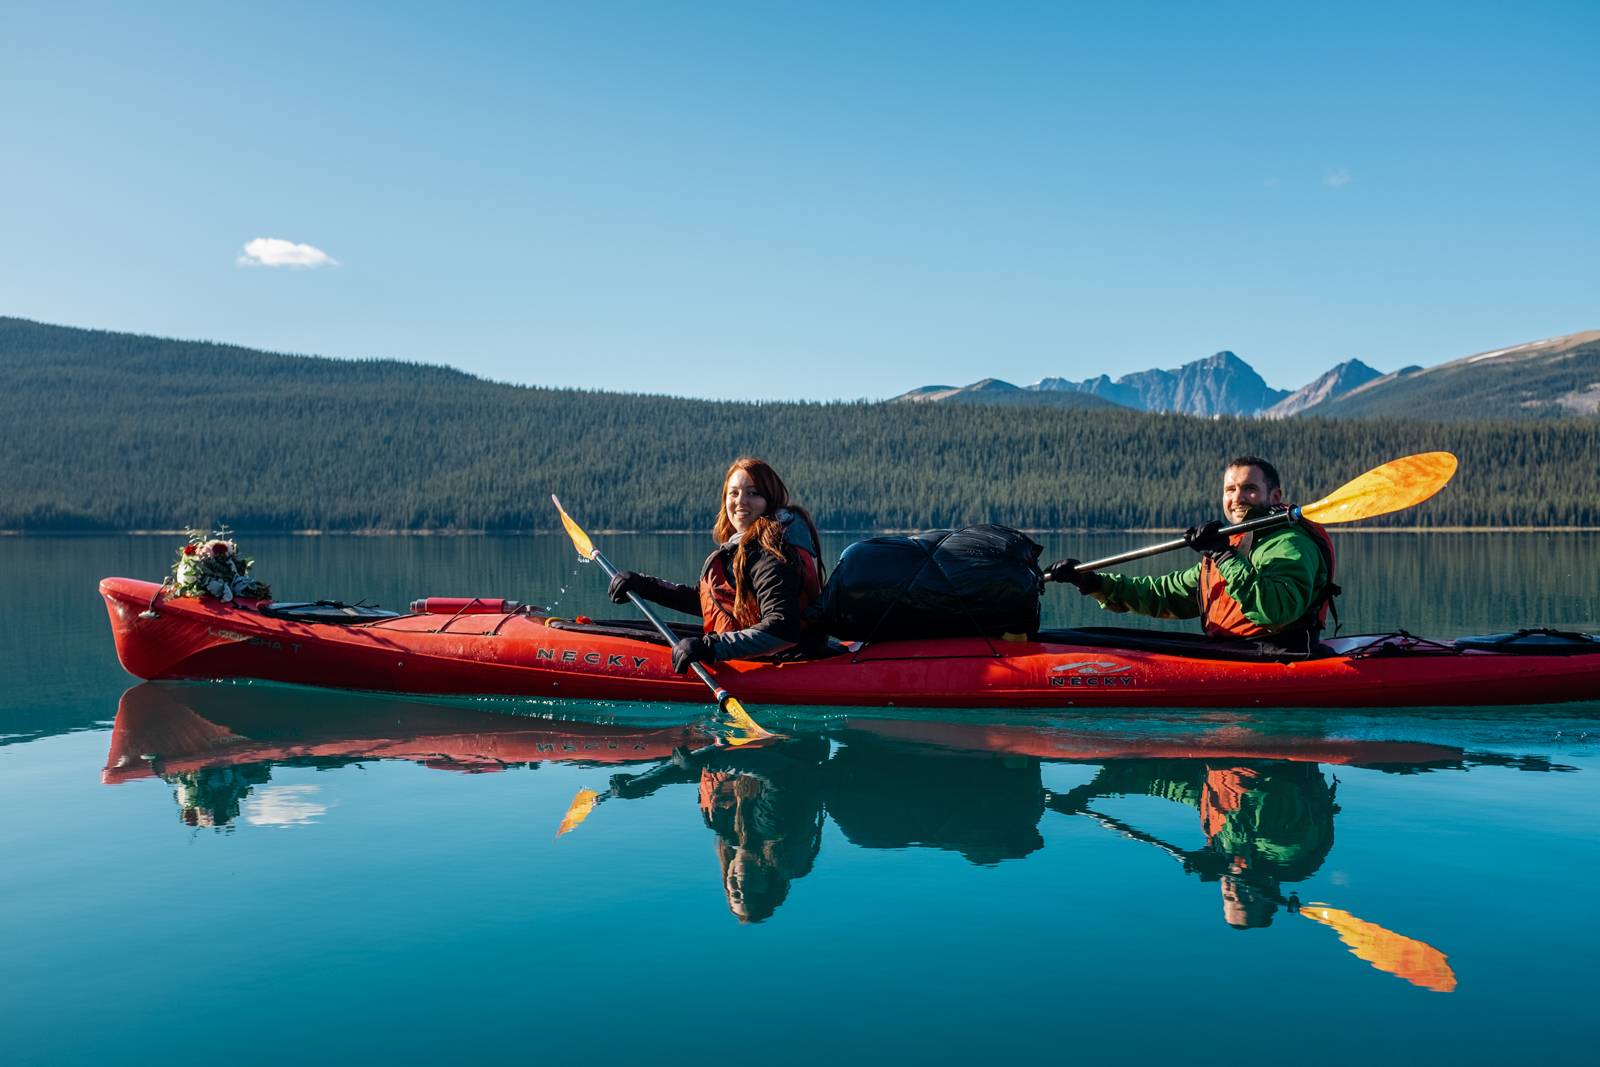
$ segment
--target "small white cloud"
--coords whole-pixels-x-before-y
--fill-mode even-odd
[[[315,785],[266,786],[245,801],[243,814],[248,823],[260,826],[292,826],[313,824],[328,811],[328,806],[308,799],[319,790]]]
[[[253,239],[245,244],[237,262],[241,266],[251,266],[313,268],[338,265],[337,261],[322,250],[310,244],[292,242],[278,238],[263,237]]]
[[[1352,183],[1353,177],[1350,171],[1345,168],[1341,168],[1328,174],[1324,179],[1324,184],[1331,188],[1342,188]]]

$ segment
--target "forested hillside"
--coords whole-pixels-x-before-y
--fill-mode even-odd
[[[1203,419],[1126,411],[882,403],[729,403],[520,387],[488,382],[448,369],[381,361],[329,360],[0,319],[0,528],[31,530],[139,529],[225,521],[237,529],[553,529],[552,491],[592,528],[701,529],[710,525],[722,470],[735,455],[754,452],[770,458],[826,528],[919,528],[988,520],[1035,528],[1183,526],[1216,512],[1222,462],[1234,453],[1258,452],[1279,462],[1292,495],[1307,501],[1386,459],[1421,450],[1450,449],[1462,457],[1462,474],[1439,498],[1396,518],[1405,525],[1600,524],[1600,421],[1593,419],[1508,423]]]

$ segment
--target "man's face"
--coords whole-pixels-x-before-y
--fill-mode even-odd
[[[1259,467],[1252,466],[1230,466],[1225,473],[1223,491],[1223,510],[1226,517],[1232,524],[1246,521],[1252,510],[1266,508],[1280,503],[1282,498],[1281,488],[1266,489],[1266,479]]]

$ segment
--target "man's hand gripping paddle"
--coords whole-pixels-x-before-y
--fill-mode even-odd
[[[1458,467],[1454,454],[1442,451],[1417,454],[1390,461],[1361,475],[1314,503],[1218,529],[1216,535],[1223,538],[1242,533],[1282,526],[1305,519],[1325,526],[1356,522],[1406,509],[1428,499],[1445,487]],[[1191,546],[1184,537],[1104,558],[1076,564],[1072,573],[1091,572]]]

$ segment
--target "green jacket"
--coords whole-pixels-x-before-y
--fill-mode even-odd
[[[1246,617],[1255,624],[1275,631],[1288,627],[1307,613],[1315,595],[1329,582],[1327,563],[1310,533],[1293,525],[1259,534],[1247,555],[1236,551],[1223,554],[1216,561],[1226,589],[1240,604]],[[1184,619],[1200,616],[1199,585],[1200,563],[1155,578],[1103,573],[1101,588],[1093,595],[1107,610],[1140,614],[1157,618]]]

